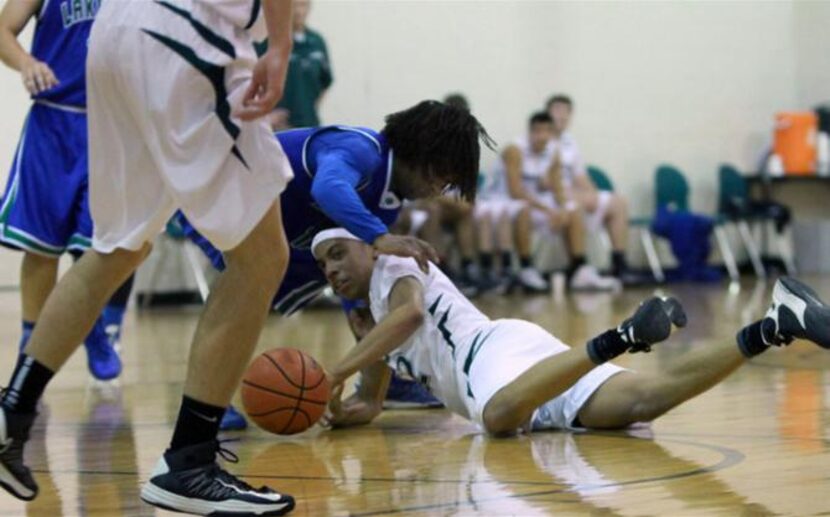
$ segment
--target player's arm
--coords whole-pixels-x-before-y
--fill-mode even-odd
[[[510,145],[504,151],[502,157],[504,162],[506,173],[509,193],[512,198],[525,201],[532,207],[547,212],[549,211],[549,207],[540,202],[536,197],[526,191],[522,182],[522,158],[521,151],[514,145]]]
[[[565,191],[562,178],[562,170],[561,153],[557,150],[546,173],[548,187],[551,191],[558,206],[565,207],[567,202],[565,195]]]
[[[391,376],[391,370],[383,361],[379,361],[360,370],[361,382],[356,393],[341,401],[338,393],[334,393],[328,409],[321,420],[322,426],[337,428],[368,424],[382,412],[382,403],[386,393]],[[365,307],[353,307],[346,314],[349,325],[358,342],[366,336],[376,325],[370,310]]]
[[[368,424],[382,412],[382,405],[391,377],[391,369],[382,361],[378,361],[373,364],[361,370],[361,382],[357,392],[342,401],[337,397],[333,398],[321,423],[324,427],[341,428]]]
[[[11,68],[21,73],[24,85],[29,92],[34,95],[57,85],[58,81],[50,67],[46,64],[36,59],[21,46],[17,38],[30,19],[36,16],[42,5],[42,1],[24,0],[8,0],[0,13],[0,60]]]
[[[261,5],[268,33],[268,46],[266,51],[259,59],[254,68],[252,78],[243,98],[241,107],[237,108],[236,115],[243,120],[253,120],[267,115],[272,111],[283,95],[285,81],[293,43],[291,30],[292,10],[292,0],[263,0]]]
[[[428,261],[438,262],[437,254],[431,245],[414,237],[392,235],[384,223],[364,205],[357,192],[357,185],[369,176],[362,171],[372,170],[371,166],[362,164],[354,153],[338,148],[319,152],[317,158],[317,168],[312,183],[311,194],[324,213],[339,225],[345,228],[365,242],[373,245],[378,253],[414,258],[424,272],[428,271]]]
[[[389,296],[389,314],[381,321],[377,323],[330,373],[330,381],[333,386],[341,384],[356,372],[381,360],[392,351],[406,342],[422,326],[425,316],[422,285],[414,277],[402,277],[394,285]]]

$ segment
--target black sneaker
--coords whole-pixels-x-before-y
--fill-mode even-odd
[[[762,337],[767,344],[779,346],[789,344],[795,339],[808,339],[823,348],[830,348],[830,308],[818,296],[812,289],[791,277],[781,277],[775,284],[772,295],[772,303],[762,322]]]
[[[653,297],[641,303],[632,317],[624,321],[617,329],[624,341],[632,344],[630,352],[649,352],[652,345],[664,341],[671,335],[672,325],[683,328],[687,322],[687,318],[684,309],[678,300],[674,298]]]
[[[25,466],[23,459],[23,450],[36,414],[27,415],[11,413],[0,407],[0,485],[16,498],[27,501],[33,500],[38,495],[38,487],[28,467]]]
[[[159,461],[149,481],[145,483],[141,491],[141,499],[149,504],[169,510],[200,515],[222,515],[233,516],[240,515],[273,516],[282,515],[292,510],[296,504],[291,496],[278,493],[266,487],[256,489],[221,468],[216,461],[216,453],[228,461],[235,463],[239,460],[233,453],[220,447],[220,443],[214,440],[175,451],[168,450]]]

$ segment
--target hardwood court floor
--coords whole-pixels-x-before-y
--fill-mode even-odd
[[[799,342],[785,350],[774,350],[753,361],[716,388],[647,427],[628,432],[575,434],[552,432],[499,440],[480,435],[473,426],[443,410],[389,411],[369,427],[339,432],[312,431],[293,438],[278,438],[256,430],[235,435],[242,440],[232,445],[242,462],[234,468],[255,485],[268,483],[298,497],[295,515],[627,515],[830,515],[830,353]],[[27,454],[41,487],[41,496],[28,506],[0,494],[0,515],[163,515],[139,501],[138,492],[168,440],[179,400],[189,339],[197,319],[195,309],[133,312],[128,317],[124,343],[125,372],[119,389],[89,389],[83,352],[75,356],[50,387]],[[746,280],[740,293],[729,294],[725,286],[679,286],[666,289],[683,299],[692,324],[649,355],[625,356],[620,363],[642,370],[654,370],[689,349],[733,339],[738,326],[764,312],[769,287]],[[631,290],[619,295],[580,295],[557,301],[549,297],[482,298],[481,305],[493,317],[520,317],[536,321],[566,341],[579,342],[615,324],[651,291]],[[329,365],[353,342],[338,310],[313,310],[289,319],[271,318],[258,349],[291,345],[307,351]],[[17,292],[1,292],[0,297],[0,377],[5,381],[12,366],[18,334]],[[830,279],[811,279],[823,296],[830,299]]]

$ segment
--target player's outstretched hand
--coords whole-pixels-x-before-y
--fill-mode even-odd
[[[414,237],[388,234],[384,234],[373,243],[376,255],[383,254],[414,258],[418,264],[419,268],[425,273],[429,273],[429,260],[435,263],[439,262],[438,256],[433,246],[426,242]]]
[[[278,52],[271,49],[264,54],[255,65],[252,78],[243,98],[241,107],[237,109],[236,116],[245,121],[250,121],[264,116],[271,112],[282,97],[288,64],[288,59]]]
[[[22,64],[21,75],[24,86],[31,95],[36,95],[58,85],[59,82],[51,68],[45,63],[32,58]]]
[[[354,394],[344,400],[341,399],[342,393],[342,384],[340,384],[340,389],[337,393],[333,393],[328,408],[320,420],[320,425],[330,429],[341,428],[368,424],[381,412],[381,408],[374,404],[359,397],[358,394]]]

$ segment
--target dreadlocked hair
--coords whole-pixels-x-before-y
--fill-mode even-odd
[[[395,157],[408,165],[438,176],[459,192],[461,198],[474,203],[479,172],[480,148],[479,139],[490,149],[494,151],[495,143],[477,119],[467,110],[432,100],[425,100],[406,110],[391,114],[386,117],[386,125],[382,132],[394,151]]]

